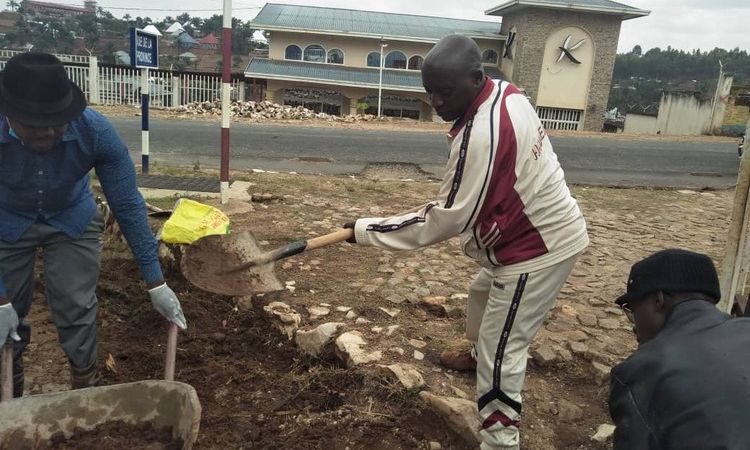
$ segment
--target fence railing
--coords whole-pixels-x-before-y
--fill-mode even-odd
[[[66,63],[88,64],[90,56],[79,55],[55,54],[55,56],[63,62]],[[6,60],[17,54],[24,53],[26,51],[20,50],[0,49],[0,59]]]
[[[111,105],[141,105],[141,70],[127,66],[99,65],[96,57],[81,56],[86,62],[65,63],[65,67],[70,79],[81,88],[90,104]],[[151,70],[149,76],[150,105],[154,107],[173,107],[195,102],[202,102],[220,100],[222,83],[221,74],[213,74]],[[242,76],[233,76],[231,84],[231,100],[246,100],[246,86]],[[0,50],[0,71],[4,68],[7,59],[20,52],[11,50]]]

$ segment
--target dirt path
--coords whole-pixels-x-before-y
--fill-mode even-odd
[[[183,303],[190,329],[180,336],[176,379],[195,385],[204,406],[198,448],[393,449],[429,449],[432,442],[453,450],[466,448],[415,395],[374,372],[370,366],[347,369],[333,361],[322,361],[303,356],[290,341],[280,335],[249,300],[208,295],[192,288],[174,271],[168,278]],[[623,290],[630,263],[657,249],[680,246],[706,252],[720,262],[731,204],[731,192],[696,193],[578,187],[573,190],[587,217],[592,243],[581,259],[533,347],[524,397],[523,449],[598,449],[590,439],[598,425],[608,422],[605,371],[636,348],[629,323],[611,301]],[[277,274],[292,287],[273,298],[287,303],[301,314],[305,329],[326,322],[345,322],[347,329],[361,332],[369,350],[382,350],[382,363],[407,362],[416,366],[427,381],[427,389],[437,394],[473,398],[473,376],[443,370],[437,363],[440,351],[465,345],[462,339],[464,294],[477,266],[461,255],[456,239],[418,252],[389,252],[344,244],[293,258],[277,266]],[[426,182],[380,182],[347,178],[260,174],[246,176],[255,183],[250,192],[272,192],[275,198],[255,206],[255,211],[234,217],[234,229],[251,228],[270,246],[298,237],[327,232],[356,217],[384,215],[409,208],[431,197],[439,185]],[[110,354],[116,365],[105,374],[107,384],[161,377],[166,327],[148,302],[136,267],[120,243],[107,244],[100,286],[100,357],[103,364]],[[31,394],[64,389],[69,376],[42,298],[41,281],[36,289],[39,297],[31,316],[34,342],[26,357]],[[423,300],[436,297],[459,312],[442,318],[424,307]],[[312,320],[308,308],[323,305],[331,311],[327,316]],[[348,307],[363,321],[346,317]]]

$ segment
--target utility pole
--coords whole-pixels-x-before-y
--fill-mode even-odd
[[[384,49],[388,46],[387,41],[383,38],[381,38],[380,43],[380,53],[379,76],[378,99],[378,117],[381,117],[382,111],[382,106],[381,108],[382,100],[382,82],[383,78],[384,58],[385,60],[384,53]]]
[[[221,203],[225,205],[228,201],[229,183],[230,133],[230,107],[231,85],[231,66],[232,44],[232,23],[231,0],[224,0],[223,5],[223,19],[222,42],[223,65],[222,70],[222,113],[221,146],[220,185]]]

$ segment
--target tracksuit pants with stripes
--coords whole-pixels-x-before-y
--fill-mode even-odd
[[[556,298],[574,267],[577,255],[552,266],[529,273],[519,274],[506,268],[482,269],[471,285],[467,308],[467,338],[475,345],[477,356],[477,401],[481,424],[482,450],[519,449],[519,429],[521,413],[521,396],[527,363],[528,348],[550,310],[554,306]]]

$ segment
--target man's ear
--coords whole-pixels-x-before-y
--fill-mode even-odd
[[[484,73],[481,69],[479,69],[472,72],[472,77],[474,81],[475,86],[477,87],[481,86],[484,81],[485,74]]]
[[[666,304],[666,300],[662,291],[657,291],[657,293],[656,298],[654,303],[656,312],[657,311],[661,311],[665,310],[667,306]]]

